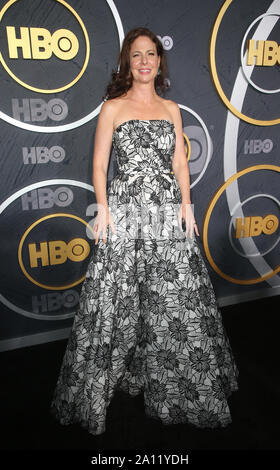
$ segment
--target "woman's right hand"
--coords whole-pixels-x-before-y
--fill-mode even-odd
[[[114,222],[112,215],[109,210],[108,208],[107,210],[103,210],[97,214],[93,227],[94,236],[95,240],[95,244],[97,244],[99,240],[99,237],[101,233],[103,234],[102,239],[105,244],[106,242],[106,233],[108,225],[110,225],[113,233],[115,233],[115,229]]]

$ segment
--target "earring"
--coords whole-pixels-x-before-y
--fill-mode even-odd
[[[157,73],[158,77],[159,76],[161,72],[160,66]]]

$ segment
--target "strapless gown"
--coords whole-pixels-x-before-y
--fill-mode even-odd
[[[172,170],[172,158],[174,153],[176,137],[174,126],[169,120],[134,120],[123,122],[112,134],[118,172],[111,182],[107,194],[109,206],[115,220],[116,234],[107,226],[107,243],[100,239],[90,260],[81,292],[79,305],[74,320],[51,405],[51,411],[63,425],[77,422],[95,436],[106,430],[106,411],[117,389],[134,396],[143,392],[145,411],[147,415],[166,424],[189,423],[201,428],[224,427],[232,421],[227,399],[237,388],[238,371],[217,304],[212,284],[195,236],[191,239],[186,237],[174,216],[181,203],[180,189]],[[168,207],[173,216],[166,217]]]

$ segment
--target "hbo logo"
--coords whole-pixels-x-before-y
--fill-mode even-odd
[[[28,149],[27,147],[23,147],[22,151],[23,155],[23,163],[26,164],[37,164],[35,163],[41,164],[46,163],[50,161],[57,163],[63,161],[65,157],[65,151],[62,147],[58,146],[53,146],[49,149],[46,147],[31,147]]]
[[[254,65],[254,59],[256,56],[256,66],[274,66],[276,63],[280,64],[280,46],[274,41],[270,41],[258,40],[255,46],[255,42],[252,38],[249,42],[248,52],[247,59],[247,65]]]
[[[51,188],[41,188],[37,190],[33,190],[26,194],[21,197],[22,205],[22,210],[27,210],[44,209],[51,208],[55,205],[60,207],[64,207],[69,206],[72,202],[74,198],[73,193],[70,188],[64,187],[60,187],[53,191]]]
[[[30,121],[35,122],[45,121],[48,117],[49,118],[54,121],[60,121],[66,118],[68,114],[68,106],[63,100],[58,98],[52,99],[48,102],[47,102],[42,99],[28,99],[26,98],[22,99],[22,104],[20,104],[20,100],[13,98],[12,101],[12,111],[14,119],[18,120],[20,121],[22,116],[25,123]]]
[[[173,46],[173,39],[169,36],[165,36],[161,37],[159,34],[157,37],[162,43],[164,50],[171,50]]]
[[[262,234],[271,235],[277,230],[279,225],[279,220],[274,214],[270,214],[264,217],[259,216],[245,217],[244,219],[240,218],[236,218],[236,229],[235,238],[244,238],[258,236]]]
[[[59,310],[62,307],[70,308],[76,306],[79,301],[79,296],[77,292],[73,290],[68,290],[62,293],[54,293],[44,294],[40,296],[32,296],[32,309],[34,313],[53,311]]]
[[[90,248],[89,243],[85,240],[81,238],[75,238],[67,243],[62,240],[58,240],[47,242],[41,242],[38,250],[35,243],[31,243],[28,245],[30,266],[32,268],[37,268],[39,258],[41,261],[41,265],[45,266],[63,264],[69,259],[74,262],[78,262],[82,261],[86,259],[90,252]]]
[[[244,144],[244,154],[258,154],[262,152],[265,153],[270,153],[273,148],[273,142],[269,139],[262,140],[258,139],[254,139],[256,140],[246,140]]]
[[[79,49],[79,43],[75,34],[68,30],[64,29],[60,29],[51,34],[46,28],[20,27],[20,37],[16,37],[15,27],[11,26],[6,27],[9,55],[10,59],[18,59],[18,49],[21,49],[22,53],[23,59],[50,59],[53,53],[61,60],[70,60],[75,57]]]

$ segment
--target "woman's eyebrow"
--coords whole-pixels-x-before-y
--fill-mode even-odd
[[[145,52],[150,52],[150,51],[154,52],[154,49],[150,49]],[[138,52],[142,52],[140,51],[137,50],[133,51],[133,53]]]

